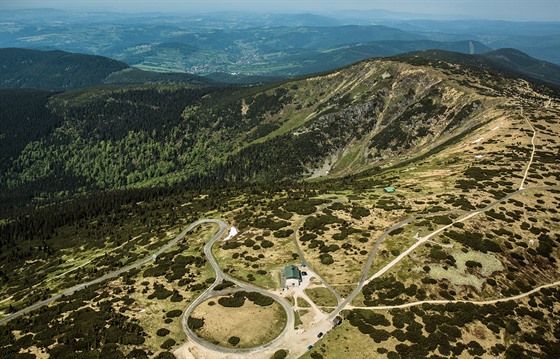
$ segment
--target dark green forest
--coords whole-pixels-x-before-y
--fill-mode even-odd
[[[346,120],[346,113],[324,115],[316,130],[297,135],[286,133],[263,141],[251,142],[266,136],[281,126],[266,121],[292,102],[290,91],[282,87],[270,90],[270,86],[246,88],[227,87],[197,88],[170,86],[143,86],[127,88],[100,88],[53,95],[45,92],[22,90],[1,92],[3,102],[10,105],[2,106],[4,140],[0,178],[0,197],[4,206],[13,205],[33,199],[137,186],[174,184],[180,182],[192,187],[251,181],[265,182],[288,179],[299,179],[309,167],[315,166],[334,149],[342,146],[353,138],[359,138],[369,131],[375,120],[375,115],[367,115],[359,122]],[[248,102],[249,111],[245,114],[240,113],[243,101]],[[375,108],[375,103],[367,107]]]
[[[49,134],[62,123],[62,118],[48,109],[47,105],[49,98],[55,93],[46,91],[32,90],[16,90],[0,89],[0,96],[0,132],[2,136],[0,143],[0,171],[5,172],[8,168],[8,161],[15,156],[19,155],[29,142],[36,141]]]
[[[122,62],[110,59],[105,57],[71,53],[62,51],[42,51],[26,49],[6,48],[0,50],[0,61],[3,67],[0,77],[0,88],[36,88],[54,90],[68,90],[98,85],[102,84],[104,79],[112,73],[128,68],[128,65]]]

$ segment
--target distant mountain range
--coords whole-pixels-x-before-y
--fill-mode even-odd
[[[64,91],[95,86],[110,85],[145,84],[185,84],[209,86],[224,84],[253,84],[279,82],[284,78],[280,76],[250,76],[241,74],[213,73],[205,77],[184,73],[166,73],[147,71],[132,67],[122,62],[100,56],[70,53],[62,51],[44,51],[25,49],[7,48],[0,50],[0,88],[33,88],[51,91]],[[389,56],[398,54],[407,49],[429,48],[433,45],[447,45],[445,50],[428,50],[409,52],[399,56],[431,59],[478,67],[555,86],[560,86],[560,66],[536,59],[514,49],[504,49],[477,54],[467,54],[453,51],[463,51],[482,52],[489,50],[483,44],[471,42],[441,43],[429,41],[401,42],[386,41],[339,47],[330,51],[316,52],[314,56],[306,56],[296,52],[285,58],[302,68],[302,73],[315,73],[328,71],[375,56]]]
[[[372,57],[392,56],[408,52],[435,49],[472,54],[480,54],[500,48],[515,48],[533,57],[560,65],[558,24],[551,23],[463,20],[458,21],[406,20],[410,15],[372,11],[363,13],[347,12],[334,13],[272,14],[237,12],[227,12],[179,14],[124,14],[105,12],[75,13],[41,9],[43,10],[4,11],[0,31],[0,48],[28,48],[42,50],[57,50],[105,56],[146,71],[188,73],[204,76],[217,73],[235,83],[254,82],[257,75],[257,82],[265,82],[267,78],[303,76],[330,70]]]
[[[388,40],[384,40],[345,45],[324,50],[317,50],[306,53],[296,53],[291,56],[289,63],[305,64],[305,67],[299,64],[301,74],[327,71],[363,60],[378,57],[388,57],[410,52],[431,49],[437,49],[468,54],[480,54],[493,50],[482,43],[470,41],[444,42],[425,40],[402,41]]]
[[[370,58],[391,56],[413,51],[429,49],[438,49],[468,53],[482,53],[493,50],[479,42],[468,41],[444,42],[418,39],[365,41],[348,44],[343,43],[343,36],[328,48],[322,37],[329,38],[324,31],[317,32],[313,29],[305,28],[302,34],[288,38],[278,39],[278,42],[273,41],[266,35],[262,35],[268,40],[259,40],[262,36],[256,34],[254,40],[232,38],[219,40],[237,45],[226,46],[226,44],[216,45],[213,39],[207,39],[212,46],[227,47],[228,50],[205,49],[202,43],[195,45],[185,45],[193,39],[187,39],[182,42],[135,46],[114,53],[112,57],[143,69],[165,69],[169,71],[182,71],[205,74],[217,72],[236,74],[283,77],[303,76],[318,72],[329,71],[352,63]],[[398,37],[391,34],[364,37],[364,39],[371,38]],[[218,33],[211,37],[221,37]],[[382,32],[387,30],[381,26]],[[259,45],[259,41],[267,42]],[[310,41],[305,41],[306,35]],[[316,42],[311,41],[316,37]]]

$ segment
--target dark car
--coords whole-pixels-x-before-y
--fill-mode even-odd
[[[317,335],[318,338],[322,338],[322,337],[324,334],[325,333],[321,332]]]
[[[309,350],[311,350],[313,347],[313,345],[308,345],[307,348]]]
[[[340,325],[341,324],[343,320],[341,316],[336,316],[333,321],[333,325],[336,326]]]

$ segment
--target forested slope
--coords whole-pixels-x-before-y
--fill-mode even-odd
[[[558,333],[557,282],[560,240],[558,218],[560,169],[557,164],[560,97],[555,90],[487,71],[431,59],[408,58],[366,61],[329,74],[273,85],[241,88],[156,85],[98,87],[57,94],[32,90],[3,92],[0,135],[3,153],[0,176],[0,315],[5,318],[23,308],[147,258],[148,263],[56,301],[1,325],[0,352],[1,357],[171,357],[185,341],[181,314],[215,279],[202,250],[216,228],[202,225],[164,253],[156,252],[199,218],[220,218],[240,230],[235,240],[216,242],[212,250],[221,268],[232,277],[265,288],[279,288],[278,273],[302,251],[306,262],[354,306],[339,313],[346,319],[308,350],[306,341],[292,356],[377,357],[453,355],[524,357],[556,357]],[[308,288],[309,297],[324,311],[332,310],[333,304],[315,288]],[[314,324],[294,299],[302,326]],[[362,275],[370,278],[364,286],[354,287]],[[384,193],[387,184],[397,188],[396,193]],[[392,310],[381,309],[379,305],[395,306]]]
[[[0,88],[38,88],[52,90],[66,90],[97,85],[102,83],[104,79],[112,73],[128,68],[125,63],[99,56],[80,54],[75,54],[62,51],[44,51],[10,48],[0,50],[0,62],[3,69],[0,76]]]
[[[344,176],[427,152],[441,150],[441,145],[502,114],[498,107],[523,84],[488,71],[440,62],[434,65],[427,60],[413,58],[366,61],[329,74],[282,84],[243,88],[225,87],[199,88],[160,85],[92,88],[50,96],[46,94],[29,97],[27,92],[12,92],[3,99],[36,110],[36,115],[26,116],[24,111],[5,112],[7,123],[20,123],[21,127],[5,129],[3,145],[6,150],[0,174],[0,187],[3,198],[48,196],[61,191],[79,192],[182,182],[195,186],[248,181],[272,181],[322,176]],[[29,136],[17,137],[14,131],[29,132]],[[37,134],[35,128],[40,122],[45,124]],[[51,186],[55,182],[68,184]]]
[[[165,74],[139,70],[131,68],[125,63],[105,57],[61,51],[47,51],[13,48],[1,48],[0,53],[0,88],[33,88],[54,91],[64,91],[106,84],[176,83],[189,84],[211,84],[213,81],[197,76],[184,73]]]

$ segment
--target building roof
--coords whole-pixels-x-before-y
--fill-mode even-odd
[[[284,270],[286,279],[297,279],[301,281],[302,279],[301,270],[300,272],[299,268],[294,265],[287,265]]]
[[[389,187],[385,187],[384,190],[384,191],[388,193],[392,193],[395,192],[396,189],[394,187],[388,186]]]

